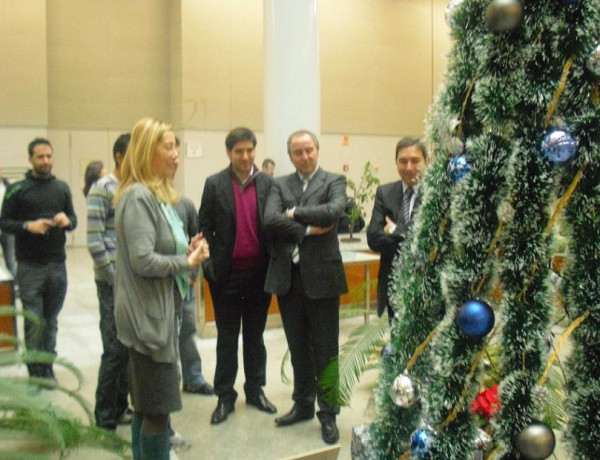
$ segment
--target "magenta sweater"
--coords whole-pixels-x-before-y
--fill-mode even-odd
[[[256,187],[252,177],[244,186],[234,177],[233,185],[235,200],[236,232],[235,242],[233,252],[232,269],[251,269],[260,267],[261,263],[260,246],[258,232]]]

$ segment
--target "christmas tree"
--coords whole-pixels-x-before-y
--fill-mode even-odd
[[[425,458],[463,460],[472,458],[478,447],[486,450],[487,458],[548,458],[554,449],[555,434],[547,424],[539,421],[542,402],[547,398],[547,375],[557,353],[546,345],[555,306],[551,298],[550,265],[552,238],[560,216],[570,231],[569,260],[563,284],[567,319],[565,339],[570,335],[574,347],[566,366],[569,420],[565,431],[572,459],[600,459],[600,335],[600,109],[600,0],[451,0],[446,12],[453,40],[445,85],[431,111],[428,136],[435,159],[420,184],[422,202],[411,239],[402,247],[392,275],[391,300],[397,312],[391,328],[391,351],[384,356],[377,391],[377,415],[369,430],[374,458],[382,459]],[[478,431],[470,406],[481,390],[481,378],[493,342],[500,350],[494,369],[500,383],[490,438]]]

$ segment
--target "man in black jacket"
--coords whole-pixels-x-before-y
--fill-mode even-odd
[[[39,329],[32,321],[25,320],[25,341],[28,350],[38,350],[55,354],[57,330],[57,319],[65,298],[67,289],[66,256],[65,247],[66,239],[65,232],[74,230],[77,224],[69,186],[52,175],[53,153],[52,145],[47,139],[36,138],[28,146],[29,160],[33,169],[27,172],[25,179],[11,185],[5,194],[0,221],[2,231],[15,234],[16,242],[16,256],[18,263],[17,281],[20,288],[20,295],[24,310],[37,316],[41,321]],[[29,376],[55,380],[52,364],[28,364]]]
[[[370,248],[381,253],[380,265],[378,279],[378,313],[380,317],[387,308],[390,321],[394,314],[388,298],[388,286],[393,260],[400,246],[404,241],[411,226],[414,215],[422,199],[415,189],[427,164],[427,152],[423,143],[418,138],[406,137],[399,141],[396,147],[396,165],[401,180],[379,186],[376,191],[375,201],[370,223],[367,232],[367,240]]]
[[[1,245],[6,267],[14,278],[16,275],[15,248],[15,239],[13,234],[0,231],[0,244]],[[10,184],[8,180],[2,176],[2,170],[0,167],[0,202],[3,201],[4,195]]]
[[[251,130],[241,127],[228,132],[225,143],[230,165],[222,171],[209,177],[206,181],[199,211],[198,229],[209,243],[211,257],[203,263],[204,275],[208,281],[214,306],[217,330],[217,358],[214,382],[214,390],[218,397],[218,404],[211,417],[211,424],[222,423],[234,409],[237,393],[234,389],[238,366],[237,353],[239,332],[242,325],[244,370],[246,379],[244,387],[247,403],[267,413],[275,413],[276,409],[266,397],[262,388],[266,383],[266,350],[263,337],[271,296],[263,291],[268,259],[268,237],[263,221],[265,206],[273,181],[271,177],[261,172],[254,163],[256,138]]]

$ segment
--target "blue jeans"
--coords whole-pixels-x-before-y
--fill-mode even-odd
[[[181,327],[179,335],[179,350],[181,363],[183,386],[191,386],[202,385],[206,381],[203,375],[201,358],[195,343],[196,327],[196,297],[194,287],[190,286],[188,294],[182,303],[181,314]]]
[[[103,346],[103,352],[100,363],[96,393],[95,417],[97,426],[110,430],[115,430],[118,420],[128,407],[128,380],[127,376],[128,352],[125,346],[118,341],[116,325],[114,314],[114,288],[106,282],[96,280],[97,293],[100,310],[100,330]]]
[[[17,279],[20,289],[20,296],[24,310],[37,316],[41,322],[39,329],[32,321],[25,319],[25,341],[27,349],[56,353],[56,343],[59,313],[62,309],[67,289],[67,276],[65,262],[36,263],[27,261],[20,261],[18,266]],[[36,364],[28,364],[29,376],[44,377],[53,377],[52,365]]]

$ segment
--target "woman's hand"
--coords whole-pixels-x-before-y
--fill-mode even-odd
[[[210,256],[209,248],[208,243],[204,237],[200,234],[193,238],[191,243],[188,249],[188,261],[191,269],[192,268],[200,264],[209,258]]]
[[[202,233],[197,233],[191,240],[187,250],[187,254],[189,255],[204,238]]]

